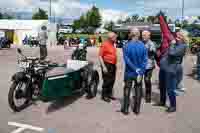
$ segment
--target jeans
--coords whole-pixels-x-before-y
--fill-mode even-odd
[[[177,85],[176,89],[180,89],[183,88],[183,82],[182,84],[183,80],[183,68],[181,67],[179,72],[178,72],[176,76],[177,76]]]
[[[177,83],[178,79],[177,81],[177,77],[176,73],[175,75],[171,73],[167,72],[166,75],[166,83],[167,93],[169,97],[170,105],[172,107],[176,107],[176,95],[175,91],[177,87]]]
[[[177,84],[178,78],[177,74],[172,73],[168,72],[167,72],[164,70],[160,69],[159,74],[159,80],[160,96],[160,103],[163,105],[167,104],[166,103],[166,95],[168,94],[169,99],[170,103],[171,108],[172,107],[176,107],[176,96],[175,89],[177,88]],[[177,73],[181,73],[181,70],[180,70],[178,71],[177,72]]]
[[[159,82],[160,96],[160,103],[164,105],[166,104],[166,91],[167,93],[166,86],[166,79],[167,81],[166,76],[166,71],[161,69],[160,68],[159,75]]]

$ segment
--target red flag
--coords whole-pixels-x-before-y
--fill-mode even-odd
[[[160,29],[161,29],[162,40],[160,48],[157,50],[157,63],[159,67],[160,65],[160,59],[161,59],[163,54],[165,54],[165,53],[169,47],[170,46],[170,42],[174,39],[174,37],[171,31],[170,30],[170,29],[166,21],[165,20],[163,15],[161,13],[159,16]]]

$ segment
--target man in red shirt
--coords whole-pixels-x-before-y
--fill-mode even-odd
[[[111,100],[115,100],[115,98],[113,96],[113,86],[115,81],[116,73],[117,54],[117,50],[114,45],[116,41],[117,36],[114,32],[110,32],[109,34],[108,32],[108,40],[107,40],[101,45],[99,53],[99,58],[102,70],[103,85],[102,86],[102,100],[107,101],[105,102],[110,102]]]

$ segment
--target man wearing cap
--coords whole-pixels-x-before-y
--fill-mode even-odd
[[[142,34],[143,44],[144,42],[146,49],[147,47],[148,53],[148,60],[146,68],[146,71],[144,76],[145,88],[146,89],[145,92],[146,92],[145,95],[145,99],[146,103],[151,103],[151,98],[152,88],[152,84],[151,82],[153,69],[155,68],[155,59],[156,51],[156,47],[154,42],[152,42],[150,38],[151,34],[150,32],[146,30],[147,31],[143,31]]]
[[[135,28],[134,28],[130,30],[129,37],[129,41],[123,48],[123,53],[125,65],[124,82],[125,82],[124,91],[124,100],[123,104],[121,108],[121,112],[126,115],[129,113],[130,94],[131,92],[132,86],[133,81],[134,83],[135,94],[134,99],[134,105],[132,109],[133,111],[136,115],[140,113],[140,109],[142,94],[142,76],[144,75],[146,67],[148,57],[147,54],[147,50],[143,42],[139,41],[140,33],[139,29]]]
[[[113,96],[113,88],[115,80],[116,75],[116,71],[117,55],[117,50],[114,45],[116,40],[117,36],[115,33],[111,32],[109,33],[108,34],[108,40],[107,40],[101,45],[99,53],[99,58],[102,70],[103,85],[102,86],[102,100],[104,100],[106,102],[110,102],[111,100],[115,100],[115,98]]]

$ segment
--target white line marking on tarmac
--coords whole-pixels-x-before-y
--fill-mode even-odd
[[[8,125],[13,126],[15,126],[19,128],[15,130],[10,133],[18,133],[22,132],[27,129],[36,131],[41,132],[45,131],[44,130],[44,129],[39,127],[35,127],[30,125],[17,123],[15,122],[8,122]]]
[[[20,127],[22,128],[19,128],[11,132],[12,133],[18,133],[22,132],[27,128]]]

